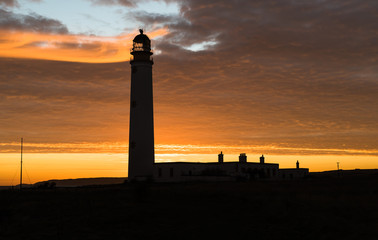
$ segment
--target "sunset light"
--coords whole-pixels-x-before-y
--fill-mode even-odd
[[[262,154],[268,163],[278,163],[280,168],[294,168],[296,161],[311,172],[336,170],[338,166],[344,169],[378,169],[378,119],[377,18],[373,1],[251,1],[188,1],[74,0],[60,1],[0,0],[0,186],[16,185],[20,158],[20,139],[24,138],[24,159],[31,183],[52,179],[95,177],[128,177],[130,146],[148,141],[142,136],[148,128],[150,159],[155,158],[156,163],[177,162],[216,162],[218,153],[222,152],[226,162],[238,161],[239,153],[246,153],[249,162],[257,162]],[[130,112],[143,101],[147,93],[150,104],[143,109],[147,112],[132,119]],[[145,42],[137,42],[139,48],[132,49],[136,36],[148,37],[151,41],[145,50]],[[138,84],[135,91],[142,100],[131,100],[132,75]],[[131,53],[140,58],[144,63],[130,61]],[[129,129],[132,121],[137,122],[135,135]],[[135,155],[146,152],[145,148]],[[141,113],[140,107],[134,114]],[[129,141],[130,135],[136,142]]]
[[[64,61],[77,62],[98,63],[119,62],[128,61],[130,57],[129,51],[131,47],[131,41],[134,34],[130,34],[113,37],[103,37],[79,35],[65,35],[47,34],[30,32],[8,31],[0,31],[2,38],[0,44],[0,57],[25,58]],[[153,37],[160,37],[168,34],[167,29],[157,29],[149,34]]]

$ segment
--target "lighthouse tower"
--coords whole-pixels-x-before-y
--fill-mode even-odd
[[[152,169],[154,161],[154,132],[153,109],[153,94],[152,71],[153,59],[152,61],[151,41],[143,32],[143,30],[139,30],[140,34],[135,37],[133,41],[133,47],[131,51],[131,57],[130,61],[131,67],[131,83],[130,106],[129,152],[129,160],[128,177],[129,181],[137,180],[146,180],[152,177]]]

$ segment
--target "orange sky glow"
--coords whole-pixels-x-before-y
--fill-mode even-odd
[[[266,0],[241,1],[238,7],[231,1],[219,0],[217,5],[206,1],[143,1],[133,4],[121,4],[122,1],[74,1],[57,6],[50,1],[12,1],[0,2],[0,185],[16,184],[19,164],[21,137],[25,140],[25,163],[32,182],[54,178],[99,177],[127,177],[130,92],[130,50],[134,36],[139,34],[137,26],[143,28],[152,41],[154,62],[153,69],[155,143],[157,161],[183,161],[214,162],[218,153],[223,150],[226,161],[236,161],[239,153],[247,153],[249,161],[256,161],[261,154],[267,155],[266,162],[279,163],[281,167],[293,167],[297,159],[311,171],[335,170],[338,161],[343,169],[378,168],[378,99],[377,38],[376,1],[315,1],[277,1],[273,4]],[[66,12],[81,5],[82,13],[67,17]]]
[[[28,184],[51,179],[66,179],[79,178],[102,177],[126,177],[128,164],[127,159],[127,154],[123,153],[53,153],[44,154],[30,153],[23,156],[24,165],[23,182]],[[266,155],[266,163],[279,163],[281,168],[291,168],[295,166],[295,162],[299,160],[302,167],[311,167],[311,171],[315,171],[336,170],[338,161],[342,170],[359,168],[364,169],[370,169],[375,168],[378,156],[331,155],[305,155],[301,156],[295,155]],[[20,159],[20,154],[5,154],[1,154],[0,182],[0,186],[14,186],[19,183]],[[190,162],[217,162],[217,154],[207,154],[173,153],[163,154],[157,153],[155,157],[157,162],[175,162],[179,161]],[[247,152],[248,162],[258,162],[259,154]],[[225,154],[225,161],[236,161],[238,158],[238,154]]]
[[[76,62],[97,63],[120,62],[129,60],[130,56],[129,52],[132,46],[132,40],[136,35],[132,33],[114,37],[89,36],[85,35],[52,34],[33,32],[11,31],[0,30],[1,39],[0,44],[0,57],[21,58],[41,59],[50,60]],[[160,37],[168,34],[168,29],[163,28],[152,31],[148,34],[152,38]]]

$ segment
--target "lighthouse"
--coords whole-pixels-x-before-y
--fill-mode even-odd
[[[135,37],[133,41],[133,46],[131,50],[131,57],[130,61],[131,67],[130,113],[129,136],[129,160],[128,177],[129,181],[143,181],[152,178],[152,169],[154,161],[154,131],[153,108],[153,93],[152,70],[153,61],[152,59],[151,42],[147,35],[143,34],[143,30],[140,29],[140,34]]]

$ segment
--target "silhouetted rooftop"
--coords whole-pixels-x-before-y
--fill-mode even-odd
[[[182,164],[196,164],[207,165],[205,164],[214,165],[219,165],[220,163],[218,162],[156,162],[153,164],[173,164],[177,165]],[[260,162],[245,162],[241,163],[238,161],[234,161],[232,162],[224,162],[220,164],[224,165],[229,164],[240,164],[249,165],[280,165],[277,163],[265,163],[261,164]]]
[[[140,43],[148,43],[148,45],[150,44],[150,40],[147,35],[143,34],[143,30],[142,29],[138,30],[140,31],[140,34],[135,37],[133,41],[133,42]]]

